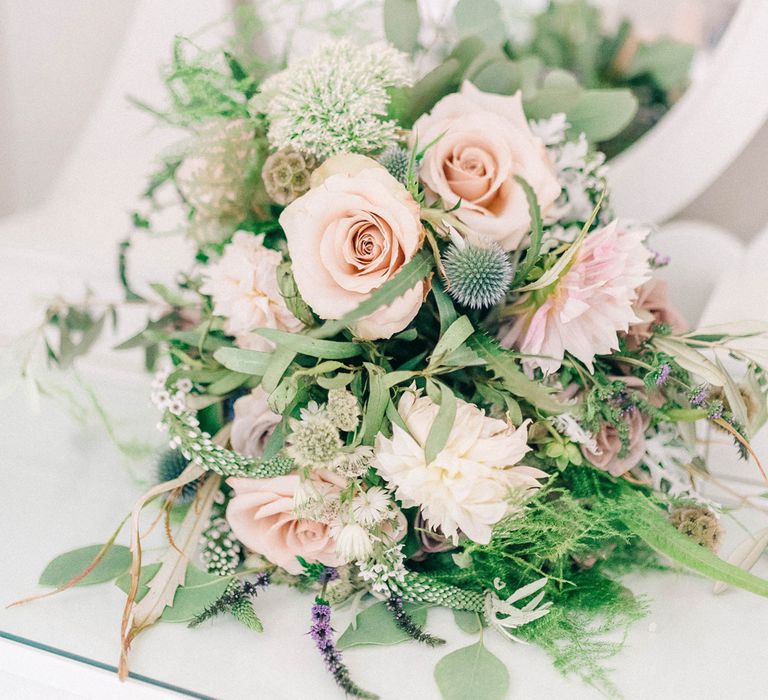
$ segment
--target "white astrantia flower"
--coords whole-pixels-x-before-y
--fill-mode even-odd
[[[346,389],[331,389],[328,393],[328,400],[326,405],[326,409],[330,420],[339,429],[347,432],[355,430],[359,424],[360,408],[358,400],[351,392]]]
[[[365,153],[382,149],[395,141],[396,121],[386,118],[389,101],[388,88],[408,86],[412,81],[412,68],[406,55],[383,41],[360,46],[345,38],[322,46],[310,56],[294,62],[286,69],[264,81],[253,103],[254,109],[265,113],[269,121],[268,138],[275,150],[291,146],[303,153],[322,159],[341,152]]]
[[[272,343],[254,332],[257,328],[267,328],[296,332],[304,326],[288,309],[279,289],[276,270],[282,261],[282,256],[276,251],[265,247],[263,243],[264,236],[239,231],[226,247],[219,261],[204,268],[202,273],[204,281],[200,291],[213,299],[213,314],[225,318],[224,331],[235,337],[237,344],[242,347],[265,351],[275,347]]]
[[[352,512],[356,521],[366,526],[370,526],[379,523],[388,518],[391,512],[391,494],[383,488],[374,486],[363,492],[358,493],[352,500]]]
[[[426,462],[424,446],[440,407],[430,399],[411,389],[403,394],[398,405],[398,411],[407,427],[406,431],[394,423],[392,438],[379,434],[376,439],[375,454],[378,473],[389,483],[404,507],[418,506],[430,527],[437,527],[456,543],[461,532],[476,543],[488,543],[491,537],[493,525],[520,506],[520,501],[530,492],[540,487],[539,480],[548,475],[537,469],[517,464],[530,449],[526,444],[528,421],[516,429],[506,421],[487,417],[477,406],[458,400],[455,421],[445,445],[432,462]]]
[[[300,411],[300,419],[291,418],[289,422],[291,432],[286,439],[286,454],[294,460],[298,466],[313,469],[330,468],[342,447],[342,443],[338,430],[329,419],[326,411],[322,409],[313,401]]]
[[[374,543],[371,535],[368,530],[361,525],[356,523],[339,524],[331,526],[331,533],[336,544],[336,554],[343,562],[349,562],[366,559],[370,555],[373,550]]]
[[[342,476],[349,478],[358,478],[364,475],[373,464],[373,449],[368,446],[360,446],[353,448],[344,448],[335,456],[330,469]]]

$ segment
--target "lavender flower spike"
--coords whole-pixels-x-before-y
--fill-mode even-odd
[[[348,695],[366,700],[377,700],[377,696],[358,687],[350,678],[349,671],[342,661],[341,653],[336,647],[333,637],[334,630],[331,625],[331,607],[324,599],[317,597],[311,611],[312,625],[310,629],[310,636],[323,657],[327,669],[333,676],[336,682]]]

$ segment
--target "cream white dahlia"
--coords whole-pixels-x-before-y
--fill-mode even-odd
[[[538,469],[516,465],[530,449],[527,445],[527,422],[516,429],[505,421],[488,417],[475,405],[459,400],[453,428],[444,447],[431,462],[427,462],[424,447],[440,407],[430,399],[413,390],[404,393],[398,404],[398,410],[408,430],[393,424],[392,439],[379,434],[375,446],[375,456],[378,472],[389,484],[404,507],[420,506],[424,518],[433,529],[438,528],[456,543],[461,532],[477,543],[488,543],[491,537],[493,525],[518,507],[524,496],[541,486],[537,480],[548,476]]]
[[[585,237],[566,273],[559,279],[543,298],[538,297],[546,290],[538,290],[529,296],[522,312],[500,341],[507,347],[516,346],[521,352],[533,356],[526,359],[526,363],[549,374],[559,370],[566,351],[580,360],[592,371],[594,356],[618,350],[618,332],[626,332],[631,324],[639,321],[633,307],[638,295],[638,288],[650,278],[649,251],[643,242],[647,232],[643,230],[626,231],[619,228],[617,220]]]
[[[304,326],[289,310],[279,290],[277,275],[277,269],[282,260],[280,253],[263,246],[263,235],[256,236],[246,232],[238,232],[226,247],[219,261],[203,270],[204,283],[201,288],[202,293],[212,296],[214,314],[225,319],[224,331],[235,337],[238,346],[258,350],[270,350],[274,345],[253,331],[260,328],[267,328],[296,332]]]

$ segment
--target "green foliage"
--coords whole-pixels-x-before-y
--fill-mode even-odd
[[[418,44],[418,36],[420,28],[420,19],[417,0],[385,0],[383,9],[384,15],[384,27],[387,40],[400,50],[409,53],[413,52]]]
[[[167,622],[190,622],[221,598],[229,585],[231,579],[202,571],[190,563],[187,568],[183,585],[177,588],[172,605],[165,608],[160,619]],[[146,595],[151,580],[160,568],[159,563],[142,567],[138,594],[136,598],[137,603]],[[130,576],[126,574],[117,579],[115,583],[122,590],[127,593],[131,582]]]
[[[507,695],[509,684],[509,673],[503,662],[486,649],[481,639],[477,643],[454,651],[442,658],[435,667],[434,673],[435,679],[444,700],[474,700],[479,697],[488,700],[503,700]]]
[[[411,636],[397,625],[392,615],[387,609],[385,602],[380,601],[366,608],[357,615],[354,621],[341,636],[338,640],[337,645],[339,649],[343,650],[351,647],[372,645],[379,646],[388,646],[411,640]],[[427,615],[427,605],[421,604],[413,605],[407,604],[405,608],[412,620],[421,627],[425,626]]]
[[[93,561],[104,545],[92,545],[73,550],[62,554],[53,559],[46,567],[39,578],[39,584],[44,586],[57,587],[62,586],[83,572]],[[131,560],[130,548],[120,545],[112,545],[94,569],[75,585],[79,586],[103,583],[114,579],[128,570]]]

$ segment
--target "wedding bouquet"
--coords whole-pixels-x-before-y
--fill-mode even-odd
[[[624,103],[623,91],[581,89],[556,69],[527,75],[501,63],[478,84],[466,77],[486,50],[480,40],[463,39],[443,62],[420,79],[408,54],[383,41],[362,45],[340,38],[268,75],[227,53],[192,55],[180,39],[167,80],[173,106],[160,115],[189,134],[152,180],[146,196],[155,203],[161,190],[171,193],[197,254],[194,264],[178,273],[176,287],[152,285],[166,309],[123,347],[144,346],[155,373],[152,397],[168,440],[157,481],[129,515],[130,548],[109,543],[62,555],[49,565],[40,582],[59,589],[113,579],[126,591],[120,672],[127,674],[129,650],[137,635],[160,620],[200,624],[228,613],[256,631],[267,585],[290,585],[309,593],[306,628],[326,667],[345,694],[375,697],[352,680],[342,658],[343,649],[370,642],[442,644],[425,625],[429,606],[450,607],[461,630],[480,634],[483,627],[542,646],[560,670],[611,690],[600,662],[620,646],[602,637],[642,617],[646,605],[620,583],[620,574],[633,569],[680,565],[724,583],[768,596],[768,582],[718,557],[720,507],[699,490],[709,477],[696,432],[706,424],[731,437],[744,458],[754,457],[748,441],[766,418],[766,353],[740,341],[767,330],[755,322],[690,330],[653,272],[667,261],[648,247],[648,227],[615,218],[605,180],[605,158],[590,145],[588,125],[600,124],[605,139],[614,100]],[[441,658],[434,675],[444,698],[505,697],[508,669],[486,648],[479,642]],[[60,335],[46,344],[55,363],[89,347],[110,311],[59,307],[48,317]],[[142,555],[141,513],[157,499],[166,518],[167,551],[155,562]],[[332,627],[332,609],[353,604],[358,622],[337,637]],[[144,301],[130,285],[124,246],[120,272],[128,302]],[[401,47],[410,26],[390,23],[389,33]],[[737,381],[724,366],[735,359],[745,369]],[[150,214],[135,214],[137,228],[152,229]]]

